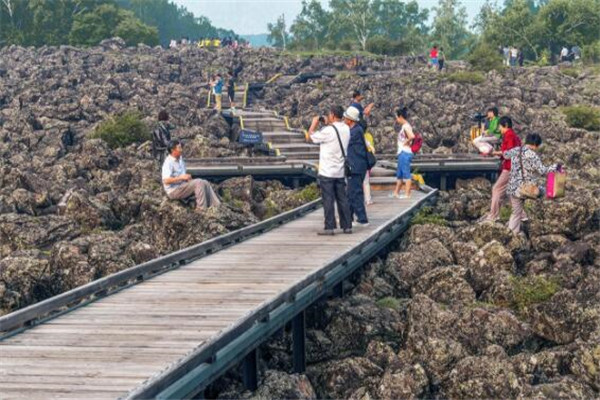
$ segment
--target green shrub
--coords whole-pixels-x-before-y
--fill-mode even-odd
[[[481,72],[473,71],[475,72],[465,71],[458,71],[460,72],[451,73],[446,77],[452,82],[471,84],[476,85],[474,84],[479,84],[485,81],[485,76]]]
[[[582,71],[580,69],[576,68],[563,68],[565,69],[561,69],[560,72],[565,75],[575,78],[578,78]]]
[[[514,277],[510,279],[514,298],[514,302],[513,306],[517,311],[522,312],[532,305],[543,302],[549,299],[560,289],[560,285],[554,280],[546,278],[542,276],[533,276],[520,278]]]
[[[121,114],[114,116],[98,125],[92,135],[93,138],[99,138],[103,140],[112,148],[124,147],[134,143],[140,143],[151,139],[151,134],[149,129],[146,124],[142,121],[142,115],[136,111],[128,111]]]
[[[500,221],[504,222],[508,222],[512,211],[511,207],[509,205],[505,205],[501,207],[500,212],[500,216],[499,214]]]
[[[319,189],[316,183],[310,183],[312,184],[305,186],[302,190],[297,193],[298,198],[304,203],[307,203],[315,200],[319,198],[321,194]]]
[[[400,303],[399,299],[392,297],[385,297],[376,301],[376,305],[381,308],[387,308],[395,310],[398,310],[400,307]]]
[[[582,56],[583,62],[589,64],[596,63],[600,63],[600,41],[596,41],[588,45],[583,46],[582,52]]]
[[[563,112],[566,116],[566,121],[569,126],[577,128],[581,128],[592,131],[600,131],[600,108],[581,105],[576,106],[564,107]]]
[[[433,213],[433,208],[428,206],[427,206],[420,209],[415,216],[411,219],[411,225],[428,224],[433,224],[445,226],[447,225],[447,222],[441,215]]]
[[[500,70],[504,68],[502,57],[498,52],[498,51],[489,45],[484,43],[482,43],[475,48],[469,55],[467,59],[472,66],[475,70],[487,72],[493,70]]]
[[[548,49],[544,49],[540,54],[538,59],[536,63],[539,66],[549,66],[551,61],[551,53]]]

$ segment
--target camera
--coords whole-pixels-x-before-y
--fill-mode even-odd
[[[327,117],[324,115],[320,115],[319,118],[319,123],[324,125],[327,124]]]
[[[483,124],[483,123],[485,119],[485,115],[482,115],[484,114],[478,112],[478,113],[475,114],[472,119],[473,119],[473,121],[480,125]]]

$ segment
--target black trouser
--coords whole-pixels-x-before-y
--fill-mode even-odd
[[[319,183],[321,190],[325,219],[325,230],[332,230],[336,229],[335,208],[335,203],[337,205],[341,228],[344,229],[351,229],[352,225],[351,216],[349,208],[348,201],[346,194],[346,184],[344,178],[332,178],[321,176],[319,176]]]
[[[361,174],[352,174],[348,179],[348,187],[347,191],[349,203],[350,211],[352,218],[355,214],[359,223],[364,223],[368,222],[364,198],[363,184],[366,173]]]

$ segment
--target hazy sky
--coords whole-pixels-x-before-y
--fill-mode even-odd
[[[209,18],[216,27],[234,30],[237,34],[253,34],[266,33],[267,23],[276,21],[277,17],[284,13],[289,26],[291,22],[301,10],[301,0],[180,0],[172,0],[177,4],[183,5],[197,16],[203,15]],[[469,15],[469,26],[485,0],[460,0],[465,6]],[[420,6],[430,8],[437,4],[438,0],[417,0]],[[328,4],[328,0],[320,0],[323,5]]]

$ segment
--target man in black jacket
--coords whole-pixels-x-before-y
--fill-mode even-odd
[[[368,167],[367,154],[367,150],[364,137],[364,131],[359,123],[360,119],[360,111],[354,107],[349,107],[344,114],[344,121],[350,128],[350,141],[348,146],[347,157],[353,173],[348,178],[348,197],[351,214],[356,217],[357,221],[360,226],[369,226],[365,205],[363,187],[363,183]]]

